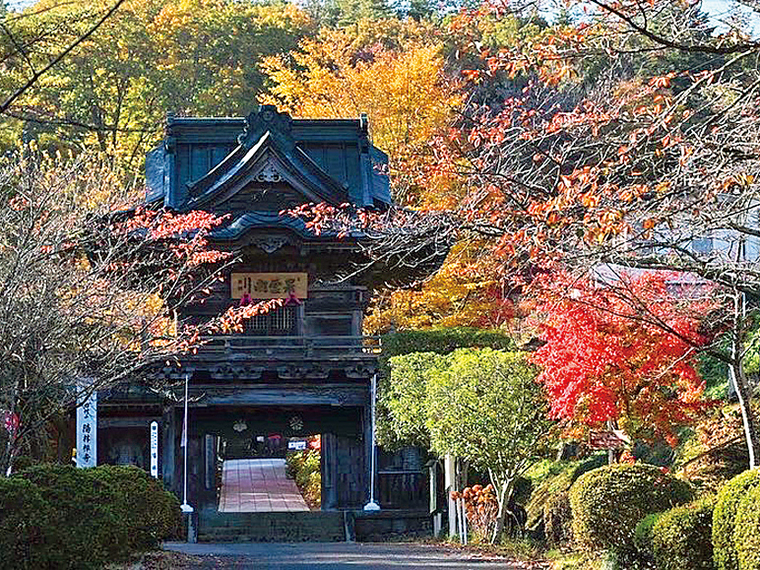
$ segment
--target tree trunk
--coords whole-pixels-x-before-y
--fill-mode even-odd
[[[493,475],[493,473],[489,473],[491,478],[492,483],[496,489],[498,508],[494,529],[490,542],[492,545],[496,542],[503,532],[505,528],[506,517],[510,515],[508,505],[511,498],[514,479],[506,479],[500,483]]]
[[[730,369],[741,412],[743,425],[743,429],[749,456],[749,468],[754,470],[758,465],[758,446],[757,427],[751,406],[751,399],[752,393],[740,358],[731,365]],[[736,355],[735,347],[732,345],[732,351]]]
[[[732,332],[730,372],[737,395],[742,417],[744,431],[749,457],[749,469],[757,468],[758,450],[757,428],[751,406],[752,392],[743,366],[744,348],[742,340],[741,331],[743,325],[744,309],[744,301],[742,293],[737,293],[734,297],[734,328]]]

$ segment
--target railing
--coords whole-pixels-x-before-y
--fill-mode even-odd
[[[342,357],[347,356],[373,358],[381,353],[381,342],[379,336],[259,336],[237,335],[221,335],[203,338],[203,343],[198,352],[205,356],[217,353],[223,355],[239,354],[252,357],[281,357],[285,358],[310,357]]]

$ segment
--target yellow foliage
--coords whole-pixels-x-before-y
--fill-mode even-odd
[[[383,42],[379,29],[360,23],[352,30],[322,30],[317,38],[306,38],[300,42],[300,49],[285,56],[266,57],[261,66],[272,82],[269,94],[260,97],[262,102],[273,104],[295,116],[319,118],[353,118],[364,112],[368,115],[372,143],[390,155],[392,177],[396,176],[396,187],[411,183],[397,179],[402,174],[413,175],[431,159],[430,142],[435,136],[443,133],[453,118],[453,109],[462,102],[456,82],[444,74],[443,44],[428,37],[424,33],[403,35],[396,28],[392,42]],[[388,47],[387,43],[400,43],[400,47]]]
[[[488,262],[482,258],[480,243],[476,241],[461,243],[454,247],[441,268],[432,278],[424,282],[415,290],[395,290],[379,297],[375,302],[364,322],[365,334],[380,334],[392,329],[416,329],[432,327],[448,327],[467,326],[497,328],[509,325],[515,310],[497,276],[488,274]]]

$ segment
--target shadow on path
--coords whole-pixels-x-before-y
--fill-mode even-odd
[[[187,554],[214,557],[208,559],[201,568],[205,569],[220,568],[227,570],[303,570],[308,569],[329,570],[404,570],[443,569],[472,570],[516,570],[520,568],[504,560],[480,559],[474,555],[453,552],[433,546],[397,543],[389,544],[331,543],[303,543],[291,544],[269,543],[208,544],[166,543],[164,549]]]

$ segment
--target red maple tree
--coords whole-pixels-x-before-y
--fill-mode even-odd
[[[537,313],[543,319],[538,326],[544,345],[534,353],[533,360],[542,369],[538,379],[545,387],[549,397],[551,417],[566,421],[571,431],[578,432],[612,422],[630,437],[651,440],[665,439],[672,445],[677,444],[676,427],[691,423],[710,403],[702,398],[705,384],[696,369],[697,348],[709,341],[709,336],[700,331],[700,315],[710,310],[710,302],[702,300],[701,288],[692,289],[690,295],[673,291],[675,276],[671,273],[646,273],[642,275],[625,277],[612,288],[589,281],[570,283],[565,279],[552,276],[552,287],[555,293],[539,305]]]

